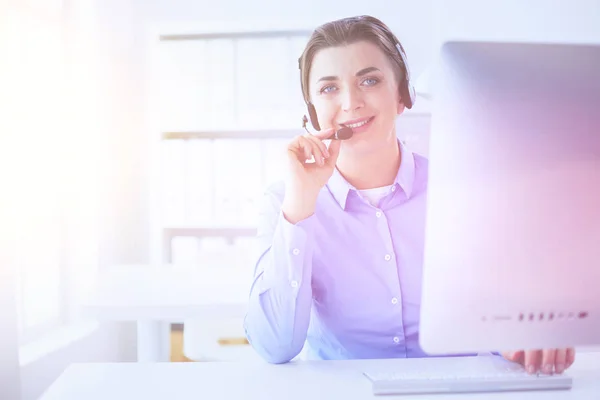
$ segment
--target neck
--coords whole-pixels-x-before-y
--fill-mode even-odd
[[[363,190],[385,186],[393,184],[398,172],[401,161],[401,154],[399,145],[395,135],[390,140],[382,144],[375,150],[368,152],[364,152],[343,146],[336,164],[337,168],[342,176],[354,187],[358,190]]]

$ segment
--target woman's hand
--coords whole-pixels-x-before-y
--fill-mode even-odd
[[[572,365],[575,359],[575,348],[566,348],[564,349],[552,349],[525,351],[503,352],[502,356],[508,360],[519,363],[524,366],[529,373],[533,374],[539,372],[546,374],[558,373],[559,374],[563,372]]]
[[[287,148],[288,160],[288,173],[286,181],[286,191],[282,209],[285,216],[291,223],[295,223],[311,215],[314,211],[318,194],[322,187],[326,184],[333,173],[341,144],[341,140],[332,140],[328,148],[324,141],[333,134],[334,129],[328,129],[312,134],[307,134],[295,137],[289,144]]]
[[[327,183],[333,172],[339,151],[341,141],[332,139],[329,149],[323,141],[332,135],[334,129],[328,129],[312,134],[307,134],[295,137],[288,145],[287,150],[289,162],[289,174],[288,179],[290,187],[317,194],[323,186]],[[309,161],[314,158],[314,163]]]

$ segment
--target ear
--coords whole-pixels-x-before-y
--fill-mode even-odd
[[[401,115],[404,111],[405,110],[405,106],[402,100],[403,99],[399,99],[397,109],[397,115]]]
[[[399,86],[397,93],[397,115],[401,115],[404,111],[406,107],[403,101],[402,94],[402,92]]]

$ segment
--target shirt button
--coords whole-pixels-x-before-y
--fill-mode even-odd
[[[387,261],[391,260],[391,256],[388,254],[386,254],[384,258],[385,258],[386,262]]]
[[[296,288],[298,286],[298,282],[296,281],[292,281],[291,284],[292,287]]]
[[[395,343],[399,343],[400,339],[398,337],[394,337],[393,340]]]
[[[379,210],[378,212],[377,210],[376,215],[378,218],[382,216],[382,214]]]
[[[391,304],[397,304],[398,302],[397,298],[392,298],[391,302],[393,303]]]
[[[300,253],[299,249],[295,248],[297,249],[293,249],[292,253],[295,255],[298,255]]]
[[[396,186],[394,186],[396,185],[392,186],[391,190],[392,190],[393,193],[396,189]]]

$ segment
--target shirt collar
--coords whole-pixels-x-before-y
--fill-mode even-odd
[[[399,139],[398,141],[401,153],[401,163],[393,185],[399,185],[405,193],[407,198],[411,198],[415,176],[415,166],[414,155]],[[340,206],[345,210],[348,195],[351,190],[357,191],[357,189],[347,182],[347,181],[335,167],[333,173],[327,184],[329,190]]]

